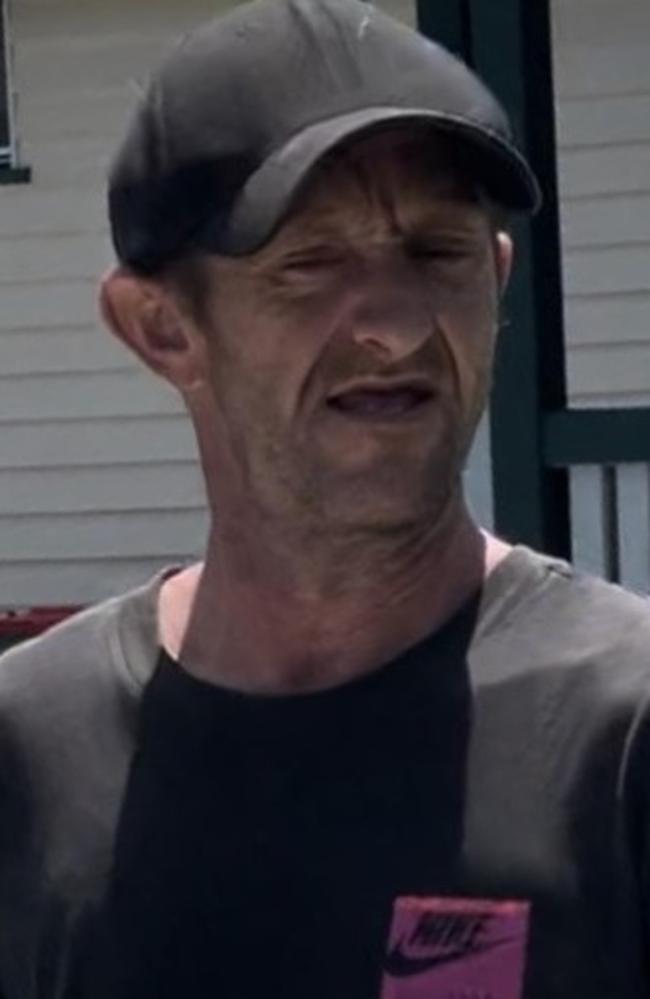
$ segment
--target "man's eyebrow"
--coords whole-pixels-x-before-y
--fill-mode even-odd
[[[348,234],[331,228],[325,228],[319,229],[312,229],[307,233],[297,233],[284,236],[272,245],[262,247],[255,257],[260,266],[290,257],[326,248],[345,245],[349,240]]]
[[[406,235],[437,231],[441,234],[473,235],[484,229],[484,212],[478,203],[462,201],[452,205],[420,209],[415,208],[398,220],[399,228],[402,233]],[[460,204],[465,210],[459,213],[458,209]]]
[[[308,231],[296,232],[288,235],[278,246],[279,251],[283,253],[300,251],[304,248],[322,247],[331,244],[345,242],[350,230],[324,224],[324,225],[310,227]]]

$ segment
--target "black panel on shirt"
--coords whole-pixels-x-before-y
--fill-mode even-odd
[[[453,892],[457,884],[463,841],[466,754],[471,723],[471,703],[466,657],[477,608],[474,600],[443,629],[371,675],[323,693],[268,697],[242,695],[196,680],[164,654],[142,701],[139,740],[117,834],[114,868],[101,919],[102,957],[96,940],[88,952],[88,982],[75,994],[92,999],[378,999],[392,900],[398,895]]]

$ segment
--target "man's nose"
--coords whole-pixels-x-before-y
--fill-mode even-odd
[[[349,319],[351,336],[358,345],[370,350],[387,362],[397,362],[415,354],[435,331],[435,317],[432,292],[425,275],[421,273],[412,265],[376,267],[367,268],[362,284],[356,290],[355,299]]]

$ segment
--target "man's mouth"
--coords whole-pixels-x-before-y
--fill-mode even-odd
[[[327,401],[329,407],[348,416],[372,419],[392,419],[419,413],[433,397],[433,392],[429,387],[422,384],[397,384],[393,385],[374,385],[351,387],[330,396]]]

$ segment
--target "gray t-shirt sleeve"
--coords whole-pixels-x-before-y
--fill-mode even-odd
[[[0,656],[0,999],[60,999],[74,933],[70,932],[81,908],[92,903],[110,863],[113,835],[134,748],[135,718],[141,690],[156,661],[155,607],[160,577],[144,587],[76,616],[38,639],[20,645]]]

